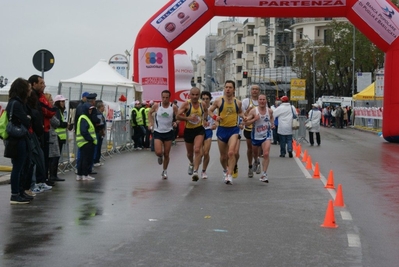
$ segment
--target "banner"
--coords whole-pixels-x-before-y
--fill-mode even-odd
[[[290,96],[290,100],[293,101],[305,100],[306,79],[298,79],[292,78],[291,81],[291,87]]]

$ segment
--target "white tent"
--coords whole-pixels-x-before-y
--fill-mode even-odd
[[[112,101],[116,102],[123,93],[127,98],[127,103],[130,103],[139,98],[142,91],[142,87],[141,84],[136,83],[127,79],[114,70],[107,62],[108,61],[102,59],[94,66],[85,72],[75,77],[69,79],[61,80],[59,85],[60,93],[72,100],[79,100],[81,93],[86,91],[92,93],[97,93],[98,97],[96,98],[108,101]]]

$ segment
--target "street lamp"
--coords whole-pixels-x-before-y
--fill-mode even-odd
[[[4,76],[0,76],[0,88],[2,88],[8,84],[8,78],[4,78]]]
[[[315,57],[315,41],[310,39],[308,35],[303,35],[304,37],[308,39],[309,43],[312,43],[312,65],[313,83],[313,103],[317,102],[316,101],[315,97],[316,98],[315,94],[316,90],[315,88],[316,84],[316,80]],[[288,29],[284,29],[284,32],[292,32],[292,30]]]
[[[131,80],[130,79],[132,78],[128,76],[130,76],[130,57],[131,55],[128,50],[125,50],[125,55],[126,55],[128,60],[127,73],[127,79]]]

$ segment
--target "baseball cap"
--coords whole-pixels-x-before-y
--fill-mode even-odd
[[[97,95],[96,93],[93,93],[89,94],[85,97],[88,99],[94,99],[98,96]]]
[[[86,97],[91,93],[87,92],[85,92],[82,94],[82,98],[85,97]]]
[[[63,101],[68,100],[62,95],[57,95],[56,97],[55,95],[54,102],[60,101]]]
[[[284,102],[289,102],[289,100],[288,96],[283,96],[282,98],[281,96],[281,101]]]

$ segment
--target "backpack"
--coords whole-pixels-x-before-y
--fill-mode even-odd
[[[7,112],[8,111],[4,110],[1,115],[0,118],[0,138],[4,140],[8,138],[9,135],[8,134],[6,130],[8,122],[8,117]]]

